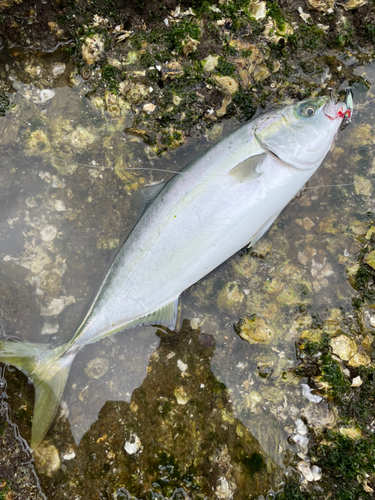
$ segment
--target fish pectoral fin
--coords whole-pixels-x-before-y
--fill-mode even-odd
[[[277,213],[277,214],[270,217],[261,227],[257,232],[251,239],[248,244],[247,247],[248,248],[252,247],[256,242],[260,240],[260,239],[268,230],[272,225],[278,216],[279,216],[280,212]]]
[[[240,182],[260,177],[263,172],[262,164],[267,156],[266,152],[261,154],[250,157],[238,164],[232,169],[227,173],[235,178]]]
[[[161,183],[144,187],[144,188],[139,189],[132,195],[132,199],[134,207],[138,215],[141,216],[147,209],[162,190],[168,182],[163,182],[165,183]]]
[[[126,325],[126,328],[139,325],[158,325],[167,327],[171,330],[175,330],[176,326],[178,322],[179,310],[179,297],[176,298],[162,306],[162,307],[143,317],[138,318],[131,322]]]

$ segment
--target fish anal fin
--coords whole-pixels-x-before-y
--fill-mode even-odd
[[[267,155],[265,152],[261,154],[252,156],[246,159],[238,164],[232,169],[227,173],[235,178],[240,182],[243,182],[250,179],[257,178],[261,176],[263,172],[262,164]]]
[[[151,313],[143,317],[138,318],[127,324],[126,327],[127,328],[140,325],[158,325],[167,327],[171,330],[175,330],[178,322],[179,310],[179,296]]]
[[[136,211],[139,216],[143,214],[166,185],[166,182],[162,182],[164,183],[153,184],[137,190],[137,191],[132,194],[132,199],[134,207]]]
[[[248,248],[252,247],[255,243],[261,239],[261,238],[268,230],[272,225],[278,216],[279,216],[280,212],[277,213],[277,214],[270,217],[261,227],[251,239],[248,244],[247,247]]]

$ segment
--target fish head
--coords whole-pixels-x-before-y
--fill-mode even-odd
[[[332,97],[315,97],[286,107],[269,114],[259,121],[255,129],[255,136],[265,150],[283,162],[300,170],[308,170],[316,168],[320,164],[330,148],[333,140],[343,120],[350,118],[352,107],[344,102],[335,103]]]

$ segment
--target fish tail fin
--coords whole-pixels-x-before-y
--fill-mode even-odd
[[[75,354],[68,351],[67,347],[65,344],[52,348],[50,345],[25,342],[18,342],[6,340],[0,340],[0,362],[15,366],[19,369],[32,380],[35,391],[35,398],[30,449],[34,450],[41,442],[44,438],[57,412],[58,408]]]

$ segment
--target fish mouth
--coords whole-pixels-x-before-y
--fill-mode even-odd
[[[323,109],[324,114],[332,121],[338,119],[344,120],[348,123],[351,119],[353,111],[353,95],[351,89],[347,88],[344,102],[340,102],[336,104],[333,98],[332,93],[330,98],[327,102]]]

